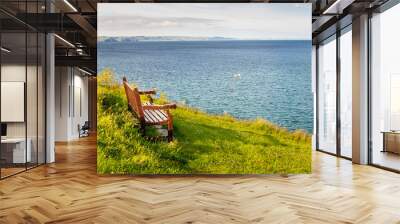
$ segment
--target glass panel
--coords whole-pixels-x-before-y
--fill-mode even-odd
[[[317,49],[315,45],[313,45],[312,50],[312,66],[311,64],[312,70],[311,69],[312,75],[312,82],[313,102],[313,109],[314,107],[313,114],[314,114],[313,119],[312,147],[313,150],[317,149],[316,148],[316,140],[317,132],[316,134],[317,128],[317,118],[316,114],[317,102],[317,94],[316,90],[317,73],[316,69],[317,69]]]
[[[396,28],[400,19],[400,5],[397,5],[392,8],[380,14],[375,15],[372,19],[372,55],[371,100],[371,119],[372,123],[371,127],[372,139],[372,163],[393,169],[400,170],[400,107],[399,103],[400,95],[400,64],[398,59],[398,55],[400,51],[400,34]]]
[[[0,24],[1,56],[0,60],[1,70],[1,108],[2,140],[0,146],[0,177],[2,178],[16,173],[45,162],[45,73],[45,35],[36,31],[26,26],[23,22],[16,20],[1,12],[0,13]],[[38,1],[1,1],[0,6],[4,9],[15,14],[20,13],[41,13],[45,12],[45,0]]]
[[[341,68],[340,77],[340,110],[341,132],[341,155],[350,158],[352,157],[352,33],[350,29],[349,31],[341,35],[340,40],[340,70]]]
[[[25,102],[26,80],[27,69],[26,64],[26,34],[21,32],[22,33],[2,33],[1,38],[2,48],[8,50],[1,50],[1,109],[2,136],[1,145],[1,155],[2,177],[8,176],[25,170],[26,161],[30,161],[31,150],[26,151],[26,137]]]
[[[27,91],[26,95],[27,127],[27,151],[31,150],[30,156],[30,160],[28,160],[27,167],[29,168],[37,166],[38,154],[38,143],[37,139],[38,125],[38,110],[37,106],[38,102],[38,87],[37,89],[38,81],[38,65],[38,35],[36,31],[32,30],[27,30],[27,80],[26,85]],[[37,13],[39,10],[37,1],[27,2],[26,13]],[[32,21],[35,19],[31,19],[31,23],[35,23],[37,21]]]
[[[37,120],[38,112],[37,104],[38,92],[37,84],[38,74],[38,66],[37,68],[38,60],[38,56],[37,58],[38,51],[37,47],[38,43],[38,37],[36,31],[31,33],[27,33],[28,42],[27,49],[28,47],[27,64],[27,93],[26,98],[27,108],[26,106],[27,114],[27,139],[28,147],[27,149],[31,151],[30,155],[31,157],[28,164],[28,168],[36,166],[38,158],[37,136],[38,118]]]
[[[336,153],[336,42],[335,37],[332,37],[331,40],[324,43],[319,46],[318,51],[318,106],[319,110],[318,113],[319,117],[318,122],[318,148],[321,150],[332,153]]]
[[[40,33],[39,32],[38,39],[39,37],[38,46],[38,83],[38,163],[41,164],[45,163],[45,56],[46,58],[45,49],[45,35]]]

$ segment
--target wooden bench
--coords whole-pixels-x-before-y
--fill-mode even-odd
[[[156,94],[156,90],[143,91],[139,91],[137,87],[132,89],[127,80],[126,77],[123,77],[123,83],[126,95],[128,102],[129,109],[134,112],[135,115],[138,119],[140,124],[140,128],[143,135],[145,135],[145,127],[155,125],[167,125],[168,135],[168,140],[169,142],[173,140],[173,119],[171,113],[168,111],[171,109],[175,109],[177,104],[154,105],[150,96],[150,102],[142,103],[140,95],[152,95]]]

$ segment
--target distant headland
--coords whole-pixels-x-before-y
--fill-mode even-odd
[[[114,37],[113,37],[102,36],[98,37],[98,42],[129,42],[150,41],[214,41],[235,40],[239,40],[239,39],[223,37],[213,36],[215,37],[203,37],[181,36],[134,36]]]

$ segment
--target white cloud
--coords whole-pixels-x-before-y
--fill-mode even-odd
[[[311,4],[282,4],[260,3],[232,3],[210,4],[195,4],[191,3],[183,4],[175,4],[155,3],[149,4],[127,3],[100,3],[98,7],[98,34],[101,36],[218,36],[249,39],[311,39]]]

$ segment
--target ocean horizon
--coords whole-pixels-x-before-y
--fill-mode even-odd
[[[226,113],[241,119],[248,119],[263,118],[290,130],[303,129],[311,134],[313,123],[313,102],[311,88],[311,41],[305,40],[240,40],[160,41],[153,40],[130,42],[125,41],[115,42],[99,41],[98,46],[98,71],[108,68],[112,69],[119,80],[125,75],[130,83],[135,83],[142,89],[156,88],[159,93],[165,93],[170,100],[193,107],[195,107],[212,114],[222,114]]]

